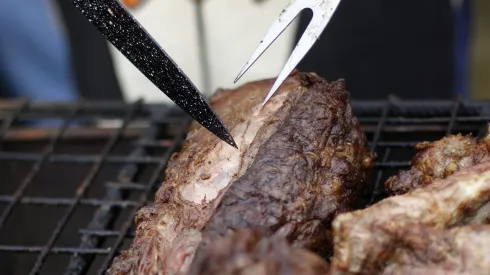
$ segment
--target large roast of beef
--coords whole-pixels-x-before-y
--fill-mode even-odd
[[[156,195],[154,206],[141,208],[134,219],[137,225],[136,235],[130,247],[116,258],[107,273],[112,275],[135,274],[149,275],[266,274],[299,274],[490,274],[490,257],[489,248],[490,228],[484,224],[489,223],[490,207],[490,163],[488,159],[487,138],[479,139],[468,136],[450,136],[433,143],[424,142],[418,145],[411,170],[401,171],[384,184],[392,196],[365,209],[354,209],[373,166],[375,156],[366,147],[366,139],[352,110],[348,93],[342,80],[328,81],[313,73],[293,72],[267,104],[262,107],[262,102],[273,83],[273,79],[251,82],[233,90],[218,90],[210,101],[211,105],[230,130],[238,146],[238,150],[221,141],[197,123],[192,124],[182,149],[173,155],[166,170],[166,177]]]

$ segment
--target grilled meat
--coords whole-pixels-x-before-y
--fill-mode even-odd
[[[365,137],[352,113],[348,98],[342,81],[328,83],[314,74],[293,73],[286,81],[276,95],[261,109],[261,103],[274,81],[268,80],[249,83],[235,90],[221,90],[212,98],[211,105],[229,128],[239,148],[235,149],[220,141],[197,123],[193,124],[181,152],[172,157],[166,172],[166,179],[157,193],[154,207],[141,208],[136,215],[137,231],[131,247],[116,258],[108,274],[177,274],[186,272],[202,239],[202,230],[207,227],[207,240],[214,236],[224,236],[225,231],[242,227],[267,226],[269,234],[279,230],[297,243],[325,243],[326,235],[313,235],[321,229],[328,227],[335,214],[348,210],[356,199],[366,174],[372,166],[372,155],[364,149]],[[224,228],[216,229],[217,223],[221,218]],[[207,226],[213,213],[215,217]]]
[[[285,120],[277,130],[260,148],[253,163],[244,175],[230,185],[204,231],[200,249],[196,257],[205,256],[205,247],[237,229],[244,228],[260,228],[265,230],[268,235],[280,234],[286,237],[297,246],[314,250],[326,254],[332,239],[328,233],[333,218],[339,213],[352,210],[353,203],[359,196],[359,192],[368,172],[372,165],[372,157],[365,148],[365,137],[352,113],[348,95],[342,82],[329,83],[315,76],[310,76],[311,86],[304,94],[283,105],[277,114],[286,114]],[[196,266],[190,274],[200,274]]]
[[[413,224],[406,227],[385,227],[386,233],[392,237],[390,241],[397,248],[393,252],[392,258],[386,265],[382,273],[386,275],[391,274],[459,274],[488,275],[490,272],[490,225],[476,225],[457,227],[452,229],[444,230],[437,229],[429,226]]]
[[[282,105],[289,94],[297,94],[302,92],[300,75],[296,73],[288,78],[272,101],[261,109],[260,106],[274,80],[259,81],[246,84],[235,90],[219,90],[213,95],[210,104],[226,125],[237,143],[239,151],[218,139],[211,133],[196,122],[191,125],[189,132],[180,152],[172,155],[166,170],[166,178],[156,195],[154,207],[144,207],[137,212],[135,219],[137,226],[136,235],[130,248],[114,260],[107,274],[131,274],[137,271],[141,274],[172,274],[186,268],[201,238],[201,230],[207,222],[215,201],[219,200],[220,193],[231,181],[244,173],[257,151],[257,147],[270,137],[270,132],[281,119],[273,115]]]
[[[244,229],[240,229],[233,233],[207,247],[204,256],[198,262],[194,263],[198,269],[200,275],[287,275],[323,275],[328,273],[328,265],[322,258],[308,251],[298,248],[293,248],[285,238],[277,235],[265,238],[265,234],[259,230]]]
[[[334,256],[331,264],[333,274],[379,274],[386,263],[396,262],[396,254],[401,244],[398,240],[399,233],[415,224],[432,227],[440,230],[457,226],[472,224],[483,224],[489,222],[490,210],[490,162],[487,161],[469,168],[463,169],[444,179],[436,179],[432,184],[405,194],[388,198],[366,209],[338,215],[333,223],[334,237]],[[421,244],[419,253],[423,253],[425,245]]]
[[[400,171],[397,175],[390,178],[385,182],[385,187],[389,194],[394,195],[398,195],[403,194],[416,188],[428,185],[435,179],[444,178],[464,168],[470,167],[489,159],[490,143],[490,132],[488,132],[486,137],[482,139],[476,138],[469,135],[464,136],[460,134],[456,135],[452,135],[431,143],[427,142],[423,142],[416,145],[415,149],[418,151],[412,161],[412,166],[410,170],[404,171]]]

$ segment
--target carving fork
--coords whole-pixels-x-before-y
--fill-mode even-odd
[[[312,10],[313,16],[308,26],[292,53],[290,57],[274,84],[263,103],[263,107],[283,82],[303,58],[318,39],[330,20],[338,6],[340,0],[292,0],[288,7],[284,9],[278,18],[270,28],[265,36],[253,54],[251,58],[245,65],[237,77],[234,82],[236,83],[256,61],[303,10],[308,9]]]

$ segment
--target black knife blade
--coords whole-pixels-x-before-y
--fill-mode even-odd
[[[155,85],[175,103],[193,118],[215,135],[232,146],[237,148],[232,136],[221,120],[211,108],[197,88],[171,58],[126,9],[118,0],[72,0],[72,2],[81,12],[115,47]]]

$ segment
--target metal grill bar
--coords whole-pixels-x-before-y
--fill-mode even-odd
[[[134,157],[114,156],[112,157],[107,157],[106,162],[108,164],[157,164],[165,160],[160,157]],[[59,155],[48,158],[48,162],[58,162],[83,163],[92,163],[97,161],[97,156],[70,156],[68,155],[62,156]],[[387,147],[412,147],[420,141],[400,142],[376,142],[372,141],[367,143],[370,148]],[[41,159],[35,154],[29,154],[13,153],[1,154],[0,152],[0,159],[12,160],[25,161],[35,161]],[[132,188],[130,187],[124,187],[127,188]]]
[[[379,162],[375,162],[374,167],[377,168],[403,168],[410,167],[411,165],[411,161],[407,160],[409,161],[393,161]]]
[[[104,255],[110,253],[110,248],[106,249],[84,249],[80,248],[60,247],[52,247],[50,250],[51,253],[60,254],[100,254]],[[35,246],[10,246],[0,245],[0,251],[16,252],[39,253],[43,251],[45,247]]]
[[[0,229],[4,227],[5,222],[15,206],[21,198],[24,191],[33,180],[40,170],[42,165],[54,150],[55,145],[61,138],[68,128],[71,121],[73,120],[80,109],[80,106],[77,106],[67,118],[66,117],[61,128],[56,135],[52,138],[51,142],[47,145],[42,154],[35,164],[33,166],[30,171],[19,186],[12,197],[13,198],[5,209],[0,217]]]
[[[157,164],[164,160],[162,157],[151,157],[145,156],[141,157],[135,156],[107,156],[105,163],[110,164]],[[80,164],[96,162],[98,158],[96,155],[76,156],[55,154],[49,157],[48,158],[47,162],[57,162],[80,163]],[[41,157],[37,154],[31,154],[7,152],[9,153],[0,153],[0,159],[22,161],[38,161]],[[382,147],[412,147],[425,140],[421,140],[419,141],[409,141],[405,142],[401,141],[378,141],[375,148]],[[367,146],[371,148],[374,144],[373,141],[368,141]],[[432,130],[443,130],[443,127],[433,127]],[[124,184],[125,188],[133,188],[128,185]],[[110,183],[114,185],[116,183]]]
[[[68,206],[74,203],[77,200],[70,198],[58,198],[36,197],[23,197],[17,202],[23,204],[39,205],[54,206]],[[125,200],[114,200],[112,201],[96,199],[81,199],[77,202],[81,205],[94,206],[116,206],[121,208],[125,208],[137,205],[137,202]],[[15,198],[12,196],[0,195],[0,202],[4,202],[11,203],[15,201]]]
[[[113,182],[109,182],[105,184],[107,188],[121,189],[128,190],[135,190],[142,191],[146,190],[146,185],[141,183],[130,183],[132,182],[127,183]]]
[[[385,122],[392,124],[424,124],[439,123],[462,122],[479,122],[486,121],[490,120],[490,116],[476,116],[472,117],[456,117],[452,118],[448,117],[440,117],[418,118],[413,118],[395,117],[387,118]],[[378,118],[360,118],[358,122],[371,123],[376,122]]]
[[[405,101],[393,98],[392,99],[392,113],[396,116],[415,116],[420,117],[443,116],[449,116],[450,111],[454,104],[454,100],[440,101]],[[352,105],[355,110],[357,115],[361,117],[373,115],[381,113],[383,107],[386,101],[353,101]],[[461,100],[461,107],[460,105],[461,112],[469,116],[483,114],[482,110],[487,109],[490,101],[477,101]]]
[[[59,115],[63,112],[67,113],[71,113],[73,109],[77,108],[79,104],[78,102],[57,102],[53,101],[47,102],[37,101],[35,102],[30,102],[27,107],[25,111],[33,111],[57,114]],[[84,111],[87,112],[105,113],[110,112],[119,112],[117,113],[125,112],[131,104],[117,101],[98,101],[96,102],[92,102],[88,105],[84,106]],[[18,100],[2,99],[0,102],[0,110],[12,112],[18,109],[20,104],[21,106],[25,99]]]
[[[388,100],[383,108],[383,110],[381,116],[378,120],[378,122],[375,133],[373,137],[373,139],[371,143],[371,151],[375,152],[377,144],[378,141],[380,137],[387,119],[388,114],[390,110],[391,105],[391,101],[389,98]]]
[[[85,113],[76,118],[80,124],[87,124],[91,122],[99,120],[103,120],[112,121],[112,123],[117,123],[119,118],[118,114],[110,114],[106,115]],[[50,114],[42,113],[21,113],[17,116],[17,120],[23,121],[24,120],[33,120],[46,119],[55,118],[54,114],[48,113]],[[182,121],[182,117],[173,118],[169,117],[164,119],[159,119],[157,122],[161,124],[174,124],[178,123]],[[140,124],[144,122],[144,118],[143,114],[138,114],[139,117],[135,117],[132,122],[136,125]],[[0,119],[5,120],[5,115],[0,113]]]
[[[454,105],[451,111],[451,117],[449,122],[447,132],[446,130],[446,135],[450,135],[454,127],[454,125],[456,121],[458,112],[461,105],[461,100],[459,97],[454,103]]]
[[[144,139],[145,140],[138,140],[135,144],[136,146],[153,147],[158,148],[162,148],[171,147],[172,145],[172,140],[160,140],[156,141],[152,140],[148,140]]]
[[[449,118],[450,111],[454,105],[454,101],[450,100],[440,101],[405,101],[392,99],[392,112],[394,116],[414,116],[421,117],[444,116]],[[22,110],[21,119],[25,115],[31,115],[31,118],[43,118],[43,114],[47,116],[55,117],[66,116],[76,107],[77,103],[72,103],[32,102]],[[108,118],[112,116],[119,118],[118,114],[125,111],[129,108],[130,104],[118,102],[103,102],[94,102],[89,105],[85,106],[84,113],[80,118],[96,115],[94,118]],[[359,101],[353,100],[352,105],[355,110],[358,117],[371,116],[380,116],[386,101]],[[460,112],[470,116],[486,115],[483,110],[488,109],[490,101],[482,101],[460,100]],[[155,123],[164,124],[172,124],[181,122],[184,115],[186,114],[175,108],[168,116],[155,118]],[[2,113],[6,113],[10,114],[19,108],[19,101],[10,101],[0,100],[0,118]],[[169,106],[162,104],[147,104],[136,117],[147,118],[153,109],[170,109]]]
[[[425,132],[445,132],[447,129],[447,125],[434,124],[424,125],[390,125],[386,122],[383,132],[386,133],[417,133],[419,134]],[[471,124],[467,123],[468,124],[458,125],[457,130],[460,131],[473,131],[475,127],[475,124]],[[373,132],[377,129],[375,125],[367,125],[360,128],[366,132]],[[479,123],[487,122],[483,121]]]
[[[421,115],[419,118],[401,117],[403,115],[414,115],[416,114],[407,114],[400,114],[399,113],[400,117],[393,117],[387,118],[387,122],[393,124],[419,124],[442,123],[446,123],[450,122],[452,118],[447,114],[431,114]],[[460,122],[478,122],[490,120],[490,116],[486,115],[485,116],[481,116],[473,115],[475,116],[455,117],[453,121]],[[33,114],[31,115],[18,115],[16,119],[20,120],[24,120],[45,119],[53,118],[53,115],[45,116],[44,117],[37,114]],[[380,115],[378,112],[373,114],[368,114],[364,117],[359,116],[359,122],[370,123],[376,122]],[[82,123],[84,120],[91,121],[106,119],[108,117],[98,116],[91,116],[85,115],[85,118],[81,115],[77,120]],[[178,124],[182,122],[182,118],[178,119],[173,119],[158,121],[154,121],[160,124]],[[392,106],[392,112],[395,110]],[[393,115],[397,115],[395,112]],[[149,127],[147,125],[143,127]]]
[[[141,187],[146,185],[130,183],[138,173],[140,169],[138,164],[126,164],[121,170],[117,178],[118,183],[106,183],[107,193],[104,199],[108,201],[119,200],[125,198],[125,192],[128,189],[123,187],[131,187],[133,191],[135,186]],[[116,215],[117,208],[107,205],[99,208],[88,225],[88,230],[102,230],[109,227]],[[76,275],[83,273],[94,259],[94,255],[88,254],[76,254],[71,259],[65,274]],[[101,235],[91,234],[84,234],[79,248],[88,249],[96,248],[101,243]],[[159,131],[154,125],[152,126],[141,140],[152,139],[157,139]],[[137,148],[129,155],[140,157],[148,155],[145,149],[141,148]]]
[[[80,229],[78,232],[83,235],[90,235],[104,237],[112,237],[121,235],[121,232],[117,231],[107,230],[96,230],[84,229]],[[134,233],[130,233],[124,236],[130,238],[131,238],[135,236],[135,234]]]
[[[77,189],[75,198],[64,215],[59,221],[53,233],[46,244],[43,248],[34,265],[30,272],[30,275],[38,274],[43,263],[48,253],[61,233],[61,231],[64,227],[84,194],[98,173],[105,159],[113,148],[128,125],[131,119],[141,105],[141,101],[137,101],[128,112],[124,119],[123,124],[114,134],[112,138],[108,141],[101,154],[98,160],[93,166],[88,175]]]
[[[378,196],[383,192],[381,189],[381,182],[383,174],[383,170],[381,168],[377,173],[371,197],[369,201],[368,205],[372,205],[375,201]],[[384,153],[382,162],[384,163],[388,161],[388,158],[391,152],[391,148],[387,148]]]
[[[414,100],[406,101],[398,99],[392,97],[392,102],[394,114],[415,115],[421,116],[442,115],[447,116],[454,105],[454,100],[428,101],[420,101]],[[22,113],[49,114],[56,117],[69,114],[79,103],[61,102],[30,102],[25,108]],[[98,102],[91,102],[90,105],[86,105],[84,110],[85,114],[95,114],[106,117],[111,114],[117,114],[125,112],[131,105],[130,103],[107,101],[102,101]],[[352,100],[352,106],[360,116],[376,113],[380,114],[384,105],[386,104],[386,100],[364,100],[360,101]],[[475,115],[480,114],[482,109],[488,108],[490,101],[461,100],[461,110],[469,115]],[[11,113],[18,109],[24,101],[10,100],[0,100],[0,113],[6,112]],[[158,104],[147,104],[136,117],[140,117],[147,118],[154,109],[170,109],[169,105],[157,103]],[[155,121],[159,123],[169,118],[177,118],[181,120],[185,113],[177,109],[173,109],[168,117],[160,117]]]
[[[187,127],[182,127],[180,134],[176,135],[173,147],[165,153],[164,159],[154,171],[149,182],[150,183],[144,193],[139,196],[138,205],[130,216],[130,218],[126,220],[121,229],[120,234],[116,240],[111,251],[104,261],[101,268],[98,272],[99,275],[103,275],[110,264],[114,258],[117,252],[121,246],[125,235],[127,235],[129,230],[133,223],[133,218],[136,213],[136,209],[138,209],[144,205],[148,198],[148,195],[158,182],[158,178],[167,165],[169,159],[174,150],[176,150],[182,141],[182,137],[185,133],[187,131]]]
[[[418,141],[400,142],[392,142],[378,141],[376,144],[376,148],[383,147],[390,147],[407,148],[411,148],[423,141]],[[373,148],[372,147],[374,143],[372,142],[367,142],[367,146],[371,148]]]
[[[163,160],[162,158],[147,157],[129,156],[107,156],[105,159],[105,163],[116,164],[157,164]],[[70,155],[63,155],[60,154],[56,155],[48,156],[46,159],[47,162],[61,162],[80,163],[78,164],[87,163],[95,163],[99,161],[100,156],[96,155],[85,155],[87,156],[80,155],[76,156]],[[2,152],[0,155],[0,159],[12,160],[25,161],[38,161],[43,159],[42,155],[36,154],[32,154],[9,152]]]
[[[378,120],[378,121],[375,132],[373,136],[372,141],[370,144],[371,151],[375,154],[376,154],[376,150],[378,145],[378,142],[384,129],[391,106],[392,105],[391,98],[388,98],[388,99],[385,104],[382,111],[381,116]],[[372,193],[369,204],[373,203],[375,199],[375,195],[374,194],[376,190],[378,190],[379,181],[377,179],[375,183],[375,184],[371,186]]]
[[[5,139],[9,130],[16,119],[17,119],[21,112],[25,109],[29,102],[28,100],[24,100],[4,121],[0,130],[0,149],[2,149],[3,142]]]

